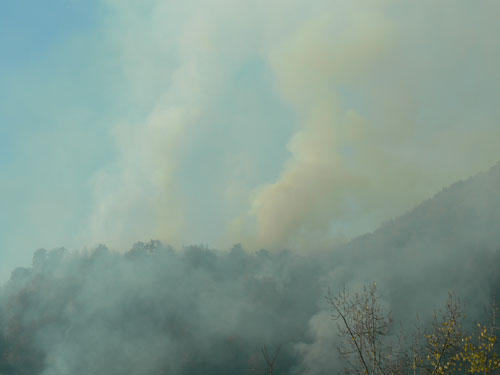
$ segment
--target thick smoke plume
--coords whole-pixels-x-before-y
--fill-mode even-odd
[[[276,373],[299,374],[303,373],[318,374],[339,370],[343,365],[334,353],[338,338],[324,297],[328,288],[356,290],[365,283],[376,281],[386,308],[392,310],[395,319],[410,325],[418,312],[423,317],[442,305],[449,290],[454,290],[464,301],[472,319],[481,317],[482,308],[499,293],[500,233],[497,226],[500,221],[500,164],[488,172],[451,186],[406,214],[375,231],[322,255],[309,256],[297,255],[289,251],[248,253],[238,245],[223,253],[197,245],[177,251],[156,241],[138,244],[122,255],[101,246],[91,251],[69,252],[64,249],[36,250],[31,268],[17,268],[0,292],[0,374],[42,374],[46,375],[81,374],[261,374],[266,368],[259,351],[264,344],[270,349],[282,345]]]
[[[198,241],[226,249],[236,242],[251,250],[289,248],[302,251],[324,247],[375,229],[381,223],[410,208],[456,180],[468,177],[500,158],[496,140],[499,136],[497,99],[500,87],[496,67],[500,61],[500,47],[494,38],[500,31],[496,16],[500,11],[498,2],[486,1],[481,8],[464,1],[437,2],[426,0],[411,9],[394,1],[306,1],[246,2],[230,0],[173,2],[152,0],[139,4],[129,0],[106,0],[111,16],[104,30],[117,49],[119,67],[127,89],[123,113],[113,122],[113,160],[95,173],[89,184],[92,194],[83,240],[124,248],[138,239],[156,238],[176,246]]]

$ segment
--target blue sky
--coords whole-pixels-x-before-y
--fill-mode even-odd
[[[478,7],[466,1],[405,3],[385,0],[366,3],[349,1],[278,1],[273,3],[218,0],[208,3],[200,1],[54,0],[4,2],[0,7],[0,270],[4,281],[14,266],[29,264],[34,249],[65,246],[76,250],[102,243],[124,251],[136,241],[157,238],[177,246],[198,242],[225,249],[240,241],[248,249],[287,247],[299,251],[330,248],[337,242],[371,230],[457,180],[486,169],[500,160],[498,117],[500,47],[497,42],[499,4],[491,0]]]
[[[0,152],[2,204],[0,247],[1,272],[6,272],[15,262],[26,263],[35,237],[54,246],[58,241],[61,246],[82,219],[82,213],[86,198],[83,189],[86,177],[106,158],[106,146],[101,143],[106,133],[91,124],[103,115],[96,115],[106,98],[98,98],[103,80],[98,84],[91,66],[96,54],[95,44],[90,35],[99,28],[102,16],[97,2],[63,1],[54,0],[41,2],[15,1],[2,4],[0,14],[0,100]]]

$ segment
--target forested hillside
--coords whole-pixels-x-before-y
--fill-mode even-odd
[[[64,249],[38,250],[34,253],[32,267],[15,269],[0,293],[0,374],[104,374],[254,374],[268,371],[260,350],[265,344],[271,353],[281,344],[274,374],[320,374],[339,371],[345,366],[334,350],[340,343],[337,324],[331,319],[330,306],[324,298],[330,288],[333,292],[343,289],[357,291],[364,285],[375,281],[381,294],[381,306],[405,327],[411,327],[418,312],[424,325],[429,322],[433,311],[444,304],[451,289],[463,300],[470,324],[485,317],[483,307],[499,295],[500,233],[500,163],[489,171],[450,186],[406,214],[386,224],[373,233],[356,238],[347,244],[318,255],[298,255],[286,250],[274,253],[263,250],[250,254],[237,245],[229,251],[218,251],[196,246],[175,250],[156,241],[138,243],[127,253],[116,253],[103,246],[88,251],[70,252]]]

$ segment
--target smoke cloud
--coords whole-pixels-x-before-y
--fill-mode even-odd
[[[447,80],[438,71],[457,63],[466,71],[471,70],[468,60],[476,60],[488,52],[483,47],[496,26],[467,14],[463,3],[455,6],[453,16],[435,21],[418,23],[399,13],[397,18],[392,15],[394,4],[377,2],[361,5],[356,3],[331,5],[331,9],[299,25],[284,44],[270,51],[270,61],[276,74],[279,92],[296,108],[300,125],[287,146],[291,154],[277,181],[257,188],[250,212],[258,221],[257,241],[260,245],[272,248],[290,247],[299,244],[325,246],[324,240],[346,237],[376,228],[380,223],[415,205],[447,183],[468,176],[464,169],[477,168],[496,152],[483,136],[499,135],[494,117],[487,132],[463,124],[462,113],[449,114],[451,118],[432,119],[427,116],[429,106],[436,107],[441,100],[433,92],[438,80]],[[474,107],[470,101],[468,87],[459,92],[448,93],[444,105],[434,113],[447,112],[448,101]],[[483,43],[477,45],[460,29],[459,22],[476,24],[483,31],[474,35]],[[446,11],[440,5],[424,2],[417,17]],[[475,142],[488,150],[475,152],[463,160],[460,153],[467,148],[466,142]],[[456,62],[463,39],[472,57],[461,56]],[[444,52],[436,49],[447,37],[452,44]],[[422,27],[426,29],[424,39],[415,44]],[[429,104],[429,97],[435,97],[435,104]],[[462,169],[459,173],[453,164],[459,164]],[[494,163],[498,155],[486,163]],[[499,50],[492,52],[498,59]],[[457,85],[458,78],[449,83]],[[471,138],[463,138],[470,131]],[[477,114],[484,120],[480,109]]]
[[[498,96],[498,79],[493,62],[500,60],[500,51],[490,36],[498,34],[498,23],[490,15],[498,13],[497,3],[489,1],[481,11],[464,1],[443,4],[425,0],[411,11],[393,2],[302,2],[248,3],[221,0],[207,4],[191,1],[180,4],[158,1],[140,3],[107,1],[111,16],[106,29],[117,50],[127,93],[123,100],[126,108],[114,127],[115,159],[96,173],[90,183],[94,193],[87,228],[80,237],[122,248],[138,239],[159,238],[176,246],[198,241],[224,248],[241,241],[248,249],[323,248],[363,233],[404,212],[448,184],[496,162],[500,156],[495,140],[500,135],[496,120],[499,114],[493,99]],[[247,82],[259,78],[259,71],[275,104],[271,109],[257,99],[265,93]]]
[[[433,310],[443,305],[449,290],[454,290],[464,301],[470,320],[483,319],[483,307],[500,292],[497,265],[500,260],[499,207],[500,165],[467,181],[461,181],[371,234],[367,234],[322,255],[298,255],[289,251],[271,252],[263,250],[249,254],[239,245],[228,251],[219,251],[200,246],[193,246],[177,251],[156,241],[140,242],[123,255],[101,246],[91,251],[69,252],[63,248],[50,251],[40,249],[35,252],[32,267],[15,269],[8,283],[0,290],[0,374],[125,374],[262,373],[266,369],[259,350],[264,344],[271,350],[282,344],[277,371],[291,374],[336,372],[344,365],[334,354],[338,341],[337,331],[324,298],[328,288],[358,290],[364,284],[376,281],[382,296],[383,307],[407,328],[419,313],[425,323]]]
[[[2,176],[4,196],[15,196],[1,237],[16,250],[5,250],[10,263],[34,239],[52,244],[66,238],[78,251],[37,249],[31,266],[15,269],[0,290],[0,374],[250,374],[263,372],[262,345],[272,349],[282,344],[277,373],[304,374],[338,373],[343,364],[333,355],[339,339],[324,298],[328,288],[356,290],[376,280],[384,306],[406,325],[418,314],[425,319],[446,300],[447,292],[454,289],[466,305],[471,321],[482,318],[482,307],[498,294],[500,245],[499,218],[500,164],[468,180],[469,176],[499,161],[500,75],[499,2],[440,1],[424,0],[412,5],[388,0],[359,2],[343,0],[212,1],[102,0],[104,15],[96,33],[102,41],[91,66],[105,65],[99,76],[115,75],[99,84],[119,87],[111,101],[114,109],[102,115],[89,138],[84,143],[85,125],[101,115],[97,98],[83,124],[69,138],[62,126],[54,127],[58,144],[71,143],[52,150],[49,159],[37,155],[11,166],[14,173],[31,172],[12,183]],[[73,70],[63,76],[62,94],[76,74]],[[86,111],[79,110],[60,117],[68,122]],[[61,103],[50,103],[50,111],[57,113]],[[41,140],[36,132],[26,149]],[[78,145],[77,156],[68,155],[72,145]],[[95,85],[80,97],[99,91]],[[89,33],[85,48],[94,45]]]

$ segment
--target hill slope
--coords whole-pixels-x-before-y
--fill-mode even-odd
[[[396,284],[412,290],[418,285],[422,288],[432,288],[433,294],[445,294],[449,290],[455,290],[467,296],[488,295],[496,294],[498,288],[500,259],[500,162],[488,171],[451,185],[402,216],[384,225],[373,233],[364,235],[337,249],[331,257],[333,261],[346,265],[355,265],[353,272],[359,269],[363,274],[358,277],[366,280],[366,275],[376,280],[386,280],[388,284]]]
[[[418,314],[423,321],[431,317],[433,311],[442,307],[450,291],[456,293],[465,305],[471,324],[475,319],[484,320],[484,309],[493,298],[498,301],[500,294],[500,163],[488,171],[451,185],[402,216],[391,221],[372,233],[361,236],[325,255],[320,262],[323,266],[322,285],[328,285],[336,292],[345,285],[347,290],[359,290],[362,286],[375,281],[382,296],[384,307],[392,312],[396,321],[402,322],[404,327],[411,329]],[[336,346],[337,339],[327,307],[323,305],[323,309],[310,319],[310,340],[299,345],[303,359],[303,367],[317,373],[339,370],[332,363],[330,349]]]
[[[481,317],[482,307],[499,291],[500,237],[500,163],[487,172],[448,187],[431,199],[372,233],[360,237],[323,255],[299,256],[286,251],[273,254],[265,251],[249,254],[237,246],[227,253],[193,246],[178,253],[154,240],[147,244],[139,243],[126,254],[113,253],[102,246],[92,252],[71,253],[63,249],[36,251],[32,267],[15,269],[8,283],[0,289],[0,374],[153,374],[160,373],[193,374],[255,373],[265,371],[260,354],[261,346],[283,344],[277,373],[337,373],[340,366],[331,353],[339,340],[324,297],[328,286],[335,291],[346,285],[349,290],[360,288],[363,284],[376,281],[383,298],[384,307],[393,311],[395,318],[411,325],[417,312],[424,317],[444,303],[449,290],[455,290],[468,305],[467,309],[473,317]]]

